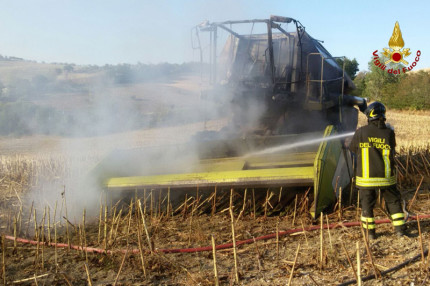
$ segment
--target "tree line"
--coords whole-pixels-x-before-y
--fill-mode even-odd
[[[358,69],[358,64],[355,59],[346,59],[345,68],[346,72],[350,75],[356,85],[356,89],[351,93],[354,95],[367,98],[373,101],[379,101],[385,104],[388,108],[418,110],[430,110],[430,73],[424,70],[412,71],[398,74],[388,73],[388,67],[384,70],[376,66],[371,60],[368,64],[368,71],[362,71],[357,73]],[[404,65],[398,64],[389,67],[395,70],[400,69],[401,72]],[[385,61],[385,57],[381,57],[381,61]]]

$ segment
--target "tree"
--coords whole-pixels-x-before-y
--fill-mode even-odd
[[[120,84],[124,84],[133,83],[135,79],[135,76],[131,65],[127,64],[121,64],[116,66],[115,66],[110,69],[109,74],[114,81],[116,83]]]
[[[428,96],[430,92],[430,74],[423,71],[416,72],[411,72],[406,74],[396,85],[392,85],[391,90],[386,90],[387,94],[386,99],[389,106],[396,108],[405,108],[417,110],[422,109],[430,109],[430,97]]]
[[[345,72],[350,76],[352,80],[354,80],[359,69],[358,68],[359,65],[356,59],[355,58],[351,60],[349,58],[345,57],[344,59],[340,58],[336,59],[336,61],[341,68],[343,68],[344,61],[345,63]]]
[[[402,65],[398,64],[382,69],[375,64],[373,59],[368,62],[369,71],[366,75],[365,80],[365,88],[362,95],[365,97],[380,101],[384,101],[387,94],[386,91],[393,88],[400,80],[404,76],[403,74],[397,75],[392,74],[387,72],[389,68],[398,69],[403,67]],[[378,59],[382,64],[388,59],[382,56]]]
[[[356,87],[356,89],[352,91],[351,95],[362,97],[364,92],[366,88],[366,78],[367,72],[365,71],[360,71],[356,76],[354,80],[353,81]]]
[[[67,73],[73,72],[74,70],[74,66],[71,64],[66,64],[63,68],[63,70]]]

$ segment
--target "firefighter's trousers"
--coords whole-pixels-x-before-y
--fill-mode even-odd
[[[392,223],[396,230],[403,230],[405,226],[404,215],[401,204],[401,198],[400,193],[397,189],[396,184],[386,189],[380,189],[381,195],[385,201],[386,207],[391,217]],[[376,228],[373,210],[377,201],[378,188],[374,189],[359,189],[360,205],[362,209],[361,222],[362,220],[362,226],[366,229],[372,230]]]

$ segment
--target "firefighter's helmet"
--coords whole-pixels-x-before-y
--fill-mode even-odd
[[[366,115],[369,121],[377,120],[381,118],[385,119],[386,108],[385,107],[382,103],[378,102],[374,102],[370,104],[365,111],[365,115]]]

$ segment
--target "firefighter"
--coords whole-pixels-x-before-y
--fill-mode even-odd
[[[394,170],[394,158],[396,142],[394,130],[385,124],[386,117],[385,116],[386,108],[381,102],[372,102],[364,112],[368,120],[368,125],[360,128],[356,131],[352,139],[349,149],[356,154],[357,161],[356,180],[356,185],[359,190],[360,204],[362,208],[362,213],[361,218],[362,226],[368,234],[370,239],[376,239],[375,226],[376,228],[373,211],[377,198],[377,191],[380,190],[391,218],[396,234],[400,237],[406,235],[405,217],[401,205],[401,197],[396,185],[396,176]]]

